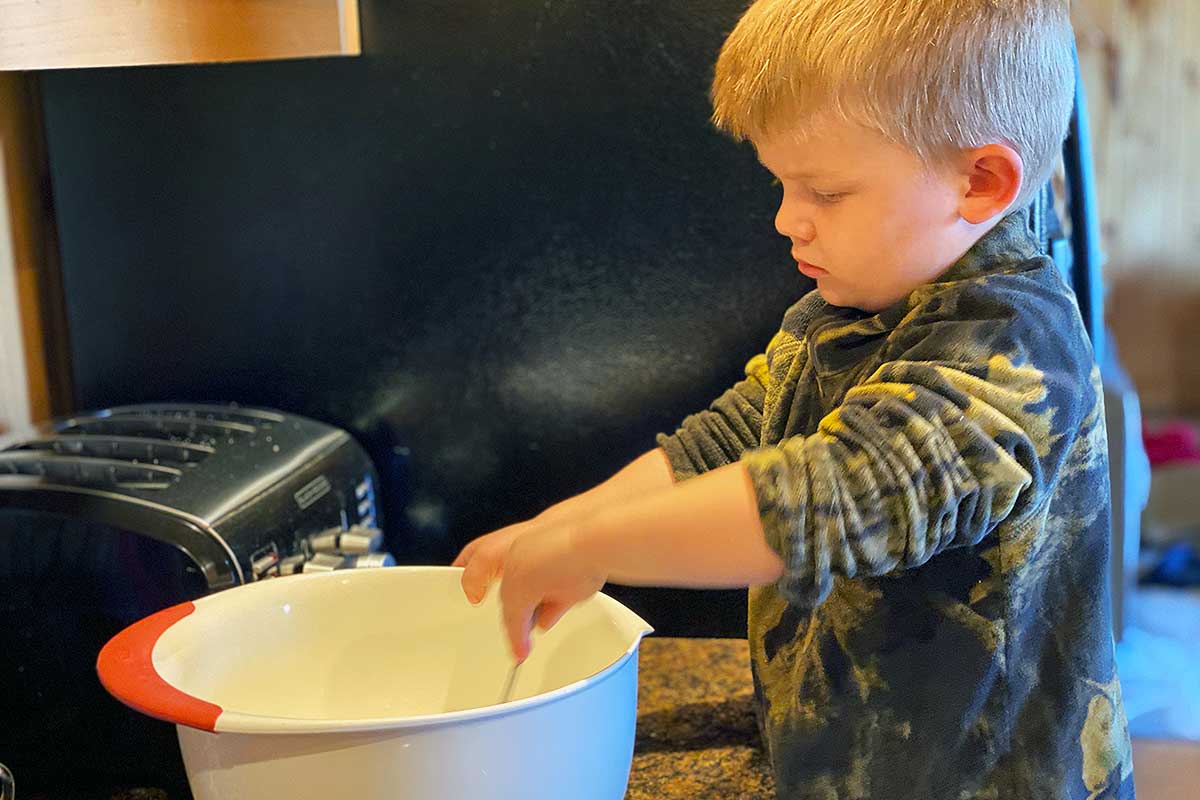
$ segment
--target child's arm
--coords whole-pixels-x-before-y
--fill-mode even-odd
[[[809,607],[822,601],[835,575],[877,575],[922,564],[942,549],[975,543],[1011,512],[1023,490],[1033,482],[1034,448],[1025,428],[1038,422],[1025,411],[1036,399],[1040,375],[1034,370],[995,370],[990,381],[954,368],[911,362],[885,364],[872,379],[850,391],[842,405],[825,418],[813,436],[794,436],[775,446],[746,451],[740,462],[709,471],[669,489],[581,518],[565,520],[513,541],[494,573],[504,572],[500,589],[506,627],[517,658],[527,655],[531,627],[549,628],[568,608],[600,588],[606,582],[703,587],[752,585],[776,580],[787,599]]]
[[[674,482],[672,467],[664,451],[659,447],[640,456],[607,480],[593,488],[550,507],[537,517],[550,520],[590,514],[646,493],[670,487]]]
[[[674,481],[670,463],[663,449],[655,449],[642,455],[605,481],[593,488],[550,507],[534,518],[501,529],[473,540],[458,555],[451,566],[465,567],[462,579],[463,590],[469,600],[476,603],[482,599],[490,583],[497,575],[513,540],[523,534],[543,529],[554,523],[592,515],[607,507],[619,505],[637,496],[654,492],[672,486]]]
[[[672,486],[677,475],[683,479],[735,461],[745,450],[758,445],[767,380],[767,360],[765,354],[758,354],[745,365],[745,377],[713,402],[709,408],[687,418],[675,437],[660,437],[661,447],[641,456],[605,482],[590,490],[550,507],[536,517],[479,537],[468,544],[454,560],[453,566],[465,567],[461,585],[469,600],[476,603],[482,600],[488,586],[499,574],[505,557],[513,541],[521,535],[545,529],[549,523],[585,517],[643,494]]]
[[[530,625],[549,627],[565,609],[609,580],[700,586],[744,584],[771,580],[770,569],[741,571],[749,554],[766,545],[782,565],[778,587],[788,601],[810,608],[823,600],[836,576],[879,575],[920,566],[945,549],[975,545],[1007,518],[1038,515],[1076,436],[1090,439],[1092,459],[1069,467],[1103,472],[1103,417],[1094,386],[1087,390],[1089,352],[1051,331],[1025,334],[1014,342],[1014,325],[981,320],[931,326],[927,334],[902,343],[904,350],[849,392],[812,435],[795,435],[775,445],[743,451],[740,463],[680,483],[672,492],[517,540],[506,557],[501,597],[515,653],[525,653]],[[750,476],[760,527],[744,517],[754,505],[724,482],[739,469]],[[1036,352],[1016,349],[1033,340]]]
[[[725,466],[665,489],[639,496],[623,504],[609,505],[589,515],[563,519],[531,534],[514,539],[503,558],[504,579],[500,588],[506,628],[517,660],[525,659],[529,650],[529,634],[534,624],[549,629],[569,607],[596,592],[608,579],[621,584],[720,588],[764,584],[775,580],[783,573],[783,561],[766,543],[753,488],[743,464]]]

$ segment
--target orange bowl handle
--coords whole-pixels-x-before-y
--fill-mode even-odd
[[[154,718],[203,730],[215,731],[217,719],[223,711],[221,707],[183,692],[163,679],[154,668],[152,655],[155,644],[164,632],[181,619],[193,613],[195,607],[192,602],[186,602],[160,611],[131,625],[112,638],[101,650],[96,665],[100,681],[107,691],[127,706]]]

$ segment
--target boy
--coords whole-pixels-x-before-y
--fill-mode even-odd
[[[796,264],[818,287],[787,311],[779,332],[733,388],[603,485],[468,545],[458,558],[467,597],[477,603],[500,572],[505,622],[517,659],[527,657],[531,627],[549,628],[572,605],[610,581],[638,585],[750,588],[749,635],[762,728],[781,798],[1133,798],[1130,749],[1114,660],[1106,584],[1109,528],[1106,438],[1097,370],[1071,292],[1029,234],[1028,202],[1049,177],[1064,138],[1073,96],[1072,35],[1065,0],[761,0],[750,7],[722,48],[713,88],[715,123],[752,145],[783,188],[775,227],[790,240]]]

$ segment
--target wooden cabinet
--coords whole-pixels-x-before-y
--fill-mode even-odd
[[[187,63],[204,63],[353,55],[361,53],[357,0],[0,0],[0,71]]]

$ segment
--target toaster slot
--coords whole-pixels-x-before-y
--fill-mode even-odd
[[[71,421],[57,432],[61,434],[72,434],[156,438],[179,437],[187,442],[194,443],[239,437],[245,434],[252,434],[257,430],[253,426],[231,421],[205,420],[189,417],[172,417],[118,416]]]
[[[253,426],[277,424],[284,422],[285,418],[281,413],[259,409],[247,409],[223,405],[199,404],[180,405],[176,404],[144,404],[135,406],[122,406],[109,409],[106,413],[109,417],[120,416],[157,416],[196,419],[206,421],[235,422]]]
[[[97,435],[93,434],[49,437],[27,441],[13,449],[19,451],[47,451],[59,455],[81,456],[150,462],[169,462],[173,464],[191,465],[201,462],[215,451],[209,446],[166,439]]]
[[[0,452],[0,474],[10,474],[42,477],[75,485],[106,486],[127,489],[165,489],[181,476],[182,471],[177,468],[161,465],[132,463],[113,459],[63,456],[44,454],[34,451],[17,451]]]

